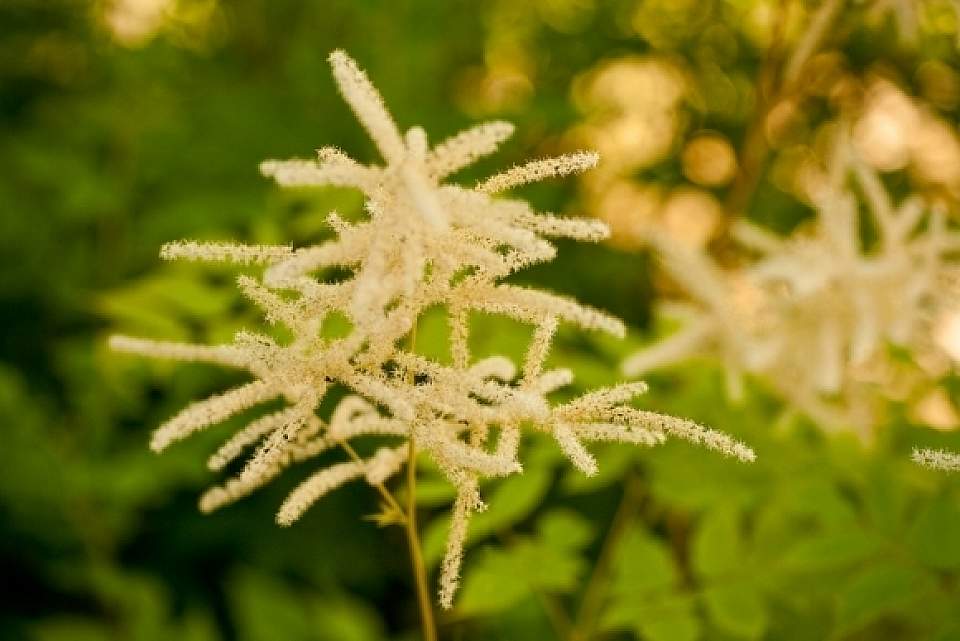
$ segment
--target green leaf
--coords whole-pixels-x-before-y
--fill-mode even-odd
[[[633,527],[626,533],[615,552],[614,561],[615,572],[612,589],[621,598],[632,599],[644,594],[660,592],[670,588],[677,582],[678,575],[666,543],[650,535],[639,527]]]
[[[695,613],[693,600],[689,595],[677,594],[679,576],[667,544],[638,526],[634,526],[623,536],[614,553],[612,582],[609,602],[601,617],[601,624],[606,630],[633,629],[641,638],[653,641],[694,641],[699,635],[700,626]]]
[[[778,503],[782,503],[786,509],[800,517],[813,517],[825,527],[838,529],[849,527],[857,522],[857,513],[849,498],[842,493],[832,480],[820,478],[793,479],[783,487],[783,497],[778,499]]]
[[[231,303],[238,297],[231,287],[217,287],[205,284],[203,280],[196,277],[191,270],[191,274],[172,274],[168,277],[158,279],[152,286],[154,299],[163,303],[175,312],[194,318],[205,318],[209,319],[226,313]]]
[[[882,540],[873,533],[860,529],[822,533],[801,541],[789,549],[782,559],[783,566],[788,570],[802,572],[820,572],[839,568],[864,561],[877,554],[882,546]]]
[[[313,629],[321,631],[317,637],[334,641],[379,641],[385,638],[384,631],[376,611],[365,603],[345,595],[325,596],[318,595],[310,600],[309,606]]]
[[[635,460],[637,452],[634,446],[619,444],[613,444],[601,448],[597,448],[596,457],[598,464],[598,473],[592,476],[588,476],[575,468],[571,467],[566,468],[561,485],[564,490],[571,494],[581,494],[596,491],[620,481],[630,464]]]
[[[241,641],[264,641],[281,638],[291,639],[308,637],[312,632],[309,618],[303,608],[302,596],[293,593],[289,586],[274,577],[252,571],[243,571],[236,574],[228,583],[231,612]]]
[[[960,566],[960,505],[946,496],[938,496],[922,509],[910,529],[907,537],[908,545],[917,559],[933,568],[943,570],[957,570]]]
[[[466,572],[458,606],[461,613],[469,615],[490,614],[510,608],[534,593],[568,593],[576,588],[585,565],[584,561],[571,550],[562,550],[545,545],[542,540],[522,538],[516,541],[505,549],[487,549],[476,563]]]
[[[917,569],[892,563],[874,565],[857,576],[844,587],[837,596],[836,624],[838,635],[860,628],[881,617],[894,613],[899,609],[922,597],[925,589],[929,587],[930,578]]]
[[[523,473],[511,476],[499,482],[485,499],[489,506],[487,510],[473,516],[469,527],[468,542],[474,542],[515,524],[527,517],[539,506],[550,485],[553,475],[549,469],[532,468]],[[439,562],[443,555],[447,533],[449,528],[449,517],[433,520],[423,536],[423,550],[425,562],[431,566]]]
[[[931,639],[931,641],[956,641],[960,640],[960,619],[959,621],[946,623],[942,627]]]
[[[692,546],[692,564],[700,576],[710,578],[732,573],[742,569],[743,559],[743,546],[738,521],[738,511],[731,505],[716,507],[702,519],[694,535]]]
[[[901,533],[907,501],[906,488],[890,472],[887,466],[881,466],[877,469],[871,469],[866,480],[867,485],[864,490],[866,508],[872,522],[878,531],[890,535],[897,535]]]
[[[700,624],[697,618],[689,613],[679,613],[675,615],[665,615],[658,618],[652,617],[638,622],[635,628],[638,634],[646,641],[695,641],[700,638]]]
[[[436,477],[417,479],[416,488],[416,500],[418,505],[422,507],[443,507],[449,505],[454,501],[456,494],[456,489],[447,479]]]
[[[728,458],[677,441],[669,442],[648,453],[644,453],[644,461],[653,472],[650,484],[651,492],[656,499],[679,509],[692,512],[711,509],[715,505],[734,502],[744,504],[754,501],[763,486],[762,468],[749,465],[732,465]],[[696,417],[717,429],[723,429],[722,425],[700,417]],[[671,409],[658,404],[656,410],[670,413]],[[676,413],[686,414],[683,410],[672,410]],[[698,400],[690,402],[702,403]]]
[[[594,538],[595,532],[590,522],[575,512],[563,508],[550,511],[540,518],[538,525],[539,535],[544,544],[562,550],[568,549],[573,550],[582,549]]]
[[[601,619],[601,627],[605,630],[611,631],[623,629],[633,630],[644,641],[696,641],[700,636],[700,623],[696,615],[693,598],[686,595],[663,594],[642,598],[616,600],[604,613]]]
[[[519,579],[519,568],[514,567],[510,556],[497,551],[491,551],[466,572],[456,606],[458,611],[468,616],[488,615],[508,609],[531,595],[531,590],[527,582]]]
[[[180,270],[170,270],[140,280],[122,289],[115,290],[102,297],[99,304],[100,311],[117,323],[124,332],[143,332],[155,337],[174,340],[188,339],[187,319],[211,319],[223,315],[237,298],[236,292],[230,288],[216,287],[204,283],[194,271]]]
[[[189,334],[183,323],[171,317],[165,309],[152,306],[146,298],[136,298],[131,296],[113,295],[102,302],[101,311],[108,316],[121,327],[123,331],[134,333],[141,333],[167,340],[186,340]]]
[[[530,469],[521,474],[514,475],[501,481],[490,494],[488,500],[488,509],[476,515],[471,523],[471,537],[480,538],[517,523],[529,515],[539,506],[551,483],[552,475],[549,470],[537,469]]]
[[[711,587],[705,590],[702,597],[707,611],[712,621],[723,631],[740,638],[755,639],[761,637],[768,625],[768,618],[763,597],[755,586],[745,583],[738,583],[730,585],[720,585]]]
[[[384,638],[382,626],[376,612],[361,602],[338,593],[324,594],[299,588],[263,573],[247,570],[236,574],[228,584],[230,588],[230,605],[241,641],[266,641],[274,639],[315,639],[319,641],[375,641]]]

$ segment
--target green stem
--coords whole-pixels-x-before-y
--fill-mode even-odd
[[[407,468],[407,508],[404,523],[411,559],[421,617],[424,641],[436,641],[437,636],[425,567],[420,547],[416,513],[416,448],[414,439],[411,433],[409,440],[409,450]]]
[[[403,521],[411,559],[411,563],[415,581],[424,641],[437,641],[437,633],[430,596],[426,570],[420,545],[417,521],[416,500],[416,445],[412,427],[408,441],[407,480],[406,496],[407,502],[404,521]],[[415,352],[417,329],[417,323],[415,320],[409,338],[408,348],[411,353]],[[415,380],[411,378],[408,383],[415,384]]]
[[[407,517],[399,503],[390,491],[386,488],[382,482],[378,482],[373,485],[385,502],[401,519],[401,523],[405,522]],[[359,456],[349,443],[341,440],[340,445],[353,461],[362,464],[364,463],[363,459]]]
[[[567,613],[562,606],[553,595],[541,592],[535,592],[551,626],[555,632],[556,638],[560,641],[570,637],[571,633],[572,623]]]

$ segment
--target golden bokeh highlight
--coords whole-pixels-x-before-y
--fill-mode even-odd
[[[99,7],[99,20],[116,43],[129,48],[143,47],[161,33],[168,36],[177,45],[194,49],[204,47],[218,26],[219,8],[217,0],[104,0]]]
[[[687,91],[688,84],[682,68],[667,59],[658,57],[629,57],[605,62],[575,82],[573,99],[585,116],[586,122],[580,131],[585,143],[595,144],[604,158],[604,165],[608,170],[620,173],[644,167],[664,157],[670,150],[679,128],[679,106]]]
[[[960,197],[960,139],[951,125],[928,106],[911,97],[891,80],[875,79],[868,85],[861,114],[853,129],[854,144],[866,162],[883,172],[907,170],[921,186],[931,187],[955,199]]]
[[[735,152],[729,141],[719,134],[707,133],[698,135],[689,141],[682,152],[682,163],[684,175],[693,182],[701,185],[713,187],[725,185],[734,177],[737,169],[737,161]]]
[[[578,79],[574,86],[574,102],[584,114],[584,121],[570,132],[571,145],[596,149],[604,160],[599,167],[582,178],[581,184],[587,211],[609,223],[612,231],[611,243],[627,249],[645,246],[650,232],[655,229],[668,234],[690,248],[702,248],[715,235],[722,217],[722,206],[710,192],[692,185],[670,187],[645,183],[636,177],[637,173],[664,160],[674,153],[686,123],[682,108],[689,92],[690,82],[684,69],[672,58],[661,56],[632,56],[604,62]],[[705,132],[692,139],[682,152],[684,171],[692,182],[705,186],[720,186],[730,181],[736,170],[735,153],[728,141],[718,134]]]

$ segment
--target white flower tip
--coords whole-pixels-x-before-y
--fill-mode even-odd
[[[617,338],[621,339],[625,338],[626,334],[626,327],[623,322],[618,319],[610,319],[612,320],[606,328],[609,333]]]
[[[592,151],[581,151],[577,153],[582,163],[582,170],[590,169],[595,167],[599,164],[600,158],[599,153]]]
[[[945,471],[960,471],[960,454],[950,452],[940,449],[920,449],[918,448],[913,450],[911,458],[914,462],[927,468]]]
[[[600,241],[610,239],[612,232],[610,226],[604,221],[597,220],[595,221],[591,221],[593,224],[591,231],[592,232],[589,240],[596,241]]]
[[[334,49],[328,56],[328,61],[332,66],[353,63],[353,59],[342,49]]]
[[[501,121],[493,121],[489,123],[491,133],[495,134],[497,138],[506,139],[513,135],[515,131],[515,126],[511,123],[507,121]]]
[[[132,342],[131,338],[127,336],[116,334],[108,336],[107,341],[107,345],[110,350],[117,351],[127,351]]]
[[[269,159],[261,162],[258,167],[260,174],[265,177],[274,177],[280,161]]]
[[[177,260],[180,256],[180,249],[183,244],[182,241],[175,241],[171,242],[165,243],[160,247],[159,256],[162,260]]]
[[[222,506],[226,497],[226,492],[220,487],[214,487],[203,494],[198,501],[198,507],[201,512],[205,514],[209,514]]]

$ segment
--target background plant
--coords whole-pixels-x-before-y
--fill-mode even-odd
[[[362,486],[331,495],[296,528],[281,530],[265,518],[299,479],[291,476],[228,511],[208,518],[196,513],[195,497],[209,479],[203,459],[238,423],[157,458],[144,449],[144,433],[190,401],[240,382],[228,373],[196,365],[181,369],[109,356],[101,346],[108,331],[217,343],[258,322],[233,288],[233,274],[214,266],[156,267],[156,247],[175,238],[242,238],[258,244],[316,242],[329,209],[359,213],[360,199],[347,191],[276,191],[254,171],[262,157],[311,156],[315,140],[339,146],[358,158],[374,154],[332,89],[319,49],[346,48],[363,61],[401,122],[429,121],[439,138],[487,117],[514,120],[520,133],[494,160],[463,176],[471,180],[527,158],[590,145],[618,168],[606,189],[583,184],[579,203],[568,183],[522,190],[539,210],[662,215],[699,237],[713,238],[733,186],[756,177],[746,210],[750,218],[784,231],[812,213],[783,180],[815,141],[830,99],[859,94],[879,72],[897,90],[864,92],[906,122],[925,123],[888,155],[888,187],[898,196],[919,188],[951,193],[950,156],[923,157],[922,148],[949,152],[955,116],[955,29],[950,6],[927,1],[906,33],[892,3],[844,3],[814,57],[824,80],[841,60],[850,84],[803,81],[804,99],[771,112],[793,114],[768,154],[744,149],[758,134],[767,56],[780,3],[549,2],[494,2],[478,10],[455,3],[322,3],[178,3],[139,22],[102,4],[8,2],[3,6],[0,215],[3,372],[0,397],[8,457],[0,483],[3,562],[19,591],[3,605],[3,633],[14,638],[411,638],[416,608],[394,595],[408,592],[406,559],[384,551],[403,547],[393,529],[378,530],[361,521],[370,496]],[[896,408],[869,450],[848,436],[828,437],[807,421],[780,422],[782,405],[748,383],[742,406],[729,405],[714,366],[689,366],[651,376],[650,406],[697,419],[755,444],[759,463],[747,470],[674,445],[641,454],[620,446],[597,452],[602,474],[588,481],[560,465],[552,445],[534,446],[524,476],[490,489],[491,510],[476,522],[459,611],[440,624],[443,635],[544,638],[576,616],[591,584],[587,626],[614,638],[949,639],[956,631],[957,478],[918,469],[907,459],[913,446],[960,449],[954,430],[932,431],[909,407]],[[617,364],[655,335],[646,306],[653,285],[670,287],[627,238],[614,247],[560,244],[558,261],[526,272],[520,281],[564,293],[624,318],[634,330],[625,344],[560,331],[554,358],[588,388],[614,383]],[[588,94],[607,67],[683,78],[683,96],[643,111],[672,126],[654,131],[666,144],[635,133],[641,107],[618,107],[631,96]],[[439,478],[421,483],[427,560],[440,559],[449,494]],[[478,328],[478,356],[504,350],[519,358],[528,335],[507,321]],[[781,43],[793,49],[821,3],[787,3]],[[440,319],[426,318],[417,334],[424,352],[441,354]],[[614,529],[625,469],[639,479]],[[551,573],[505,574],[504,557]],[[730,158],[734,169],[697,165],[696,158]],[[604,148],[583,137],[593,131],[613,131]],[[762,157],[762,171],[742,172],[745,157]],[[651,160],[636,160],[643,146],[665,150]],[[491,581],[501,588],[494,603],[481,599]],[[590,567],[622,568],[590,581]],[[872,121],[891,122],[889,110],[878,110]],[[613,65],[636,57],[655,64]],[[644,92],[666,100],[678,92]]]

